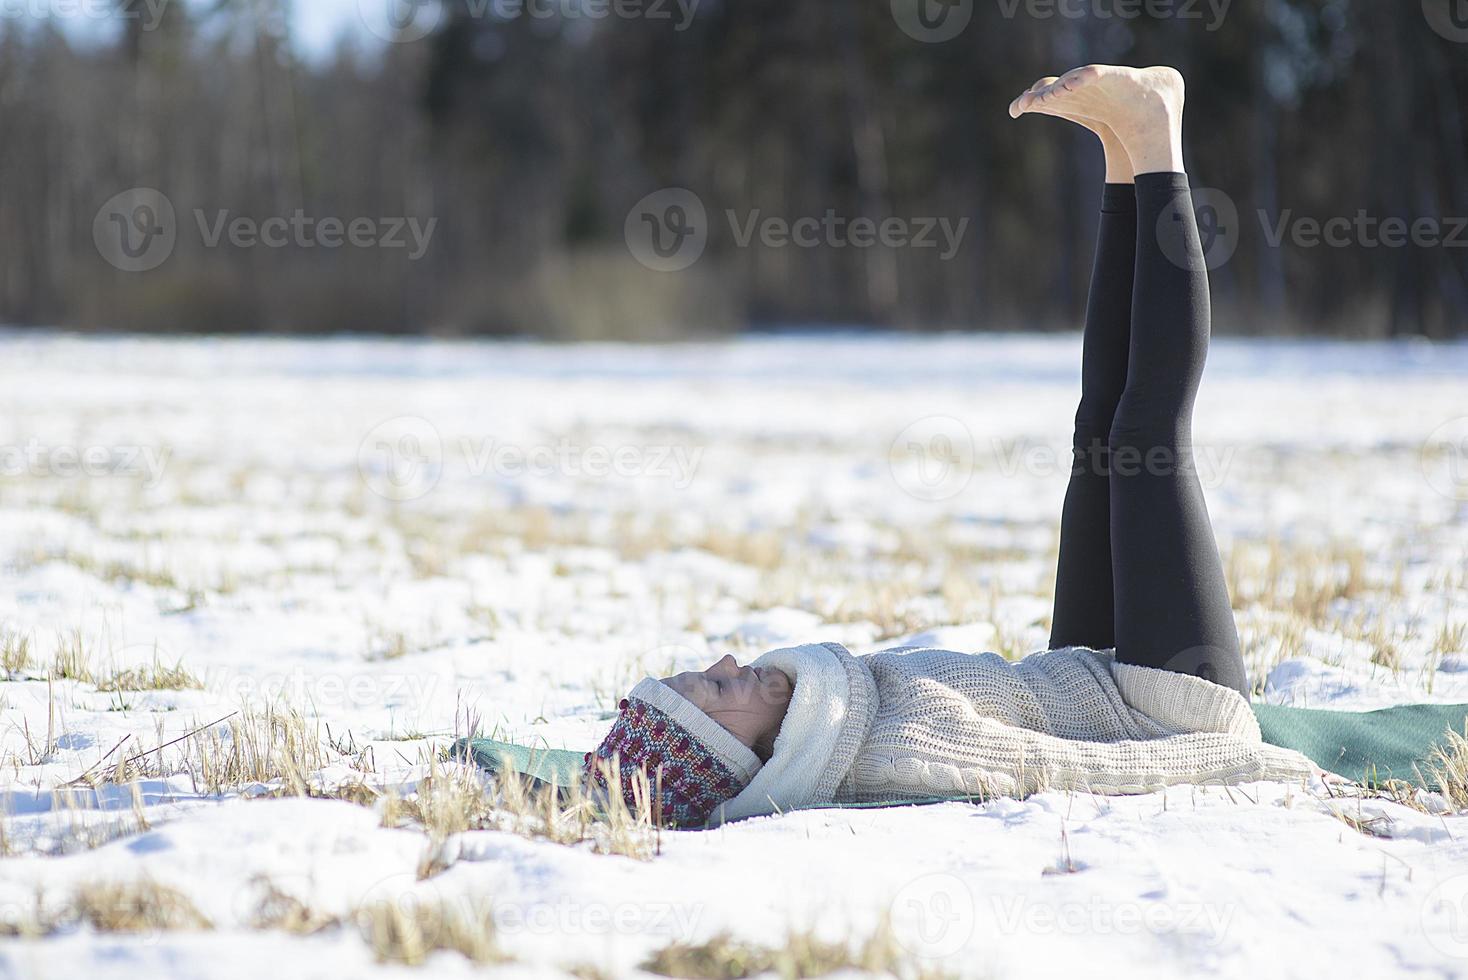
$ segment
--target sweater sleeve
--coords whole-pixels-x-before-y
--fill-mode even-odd
[[[1074,789],[1109,795],[1143,794],[1175,783],[1230,784],[1254,781],[1294,781],[1311,776],[1317,769],[1307,757],[1290,750],[1226,734],[1207,732],[1188,733],[1147,740],[1096,742],[1065,739],[1012,726],[990,719],[973,719],[965,736],[965,760],[899,753],[889,757],[894,768],[884,776],[917,791],[1025,795],[1047,789]]]

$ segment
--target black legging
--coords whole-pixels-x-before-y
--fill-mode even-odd
[[[1191,413],[1205,362],[1210,329],[1209,288],[1187,177],[1176,172],[1137,175],[1135,186],[1106,184],[1083,342],[1082,395],[1075,425],[1074,464],[1063,510],[1051,646],[1115,647],[1118,661],[1202,676],[1248,696],[1247,680],[1220,559],[1192,455]]]

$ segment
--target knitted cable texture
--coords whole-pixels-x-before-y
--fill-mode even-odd
[[[941,796],[1025,795],[1047,788],[1071,788],[1105,794],[1141,793],[1176,783],[1232,783],[1264,779],[1292,780],[1310,776],[1314,767],[1303,755],[1263,744],[1250,710],[1237,693],[1200,679],[1161,671],[1139,674],[1122,671],[1137,700],[1128,701],[1114,677],[1110,654],[1065,647],[1012,663],[994,654],[975,655],[928,649],[889,651],[854,660],[871,672],[878,701],[871,726],[835,797],[841,801]],[[1140,709],[1142,703],[1156,710],[1160,718]]]

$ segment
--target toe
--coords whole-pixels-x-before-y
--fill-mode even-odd
[[[1092,65],[1088,65],[1071,70],[1061,77],[1058,82],[1058,86],[1068,92],[1073,91],[1079,87],[1095,80],[1100,74],[1099,67]]]
[[[1045,76],[1038,80],[1010,104],[1009,111],[1011,117],[1015,118],[1031,110],[1035,103],[1036,98],[1057,81],[1057,76]]]

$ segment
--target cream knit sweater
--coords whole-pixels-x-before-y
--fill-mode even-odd
[[[838,643],[823,643],[772,651],[756,660],[757,666],[783,669],[795,682],[790,706],[770,758],[741,793],[724,805],[721,819],[734,819],[813,803],[1027,794],[1049,788],[1070,788],[1104,794],[1137,794],[1177,783],[1232,783],[1261,780],[1293,781],[1309,777],[1316,767],[1302,754],[1263,743],[1254,714],[1239,693],[1194,676],[1117,663],[1109,652],[1066,647],[1010,662],[994,654],[968,654],[936,649],[901,648],[855,658]]]

